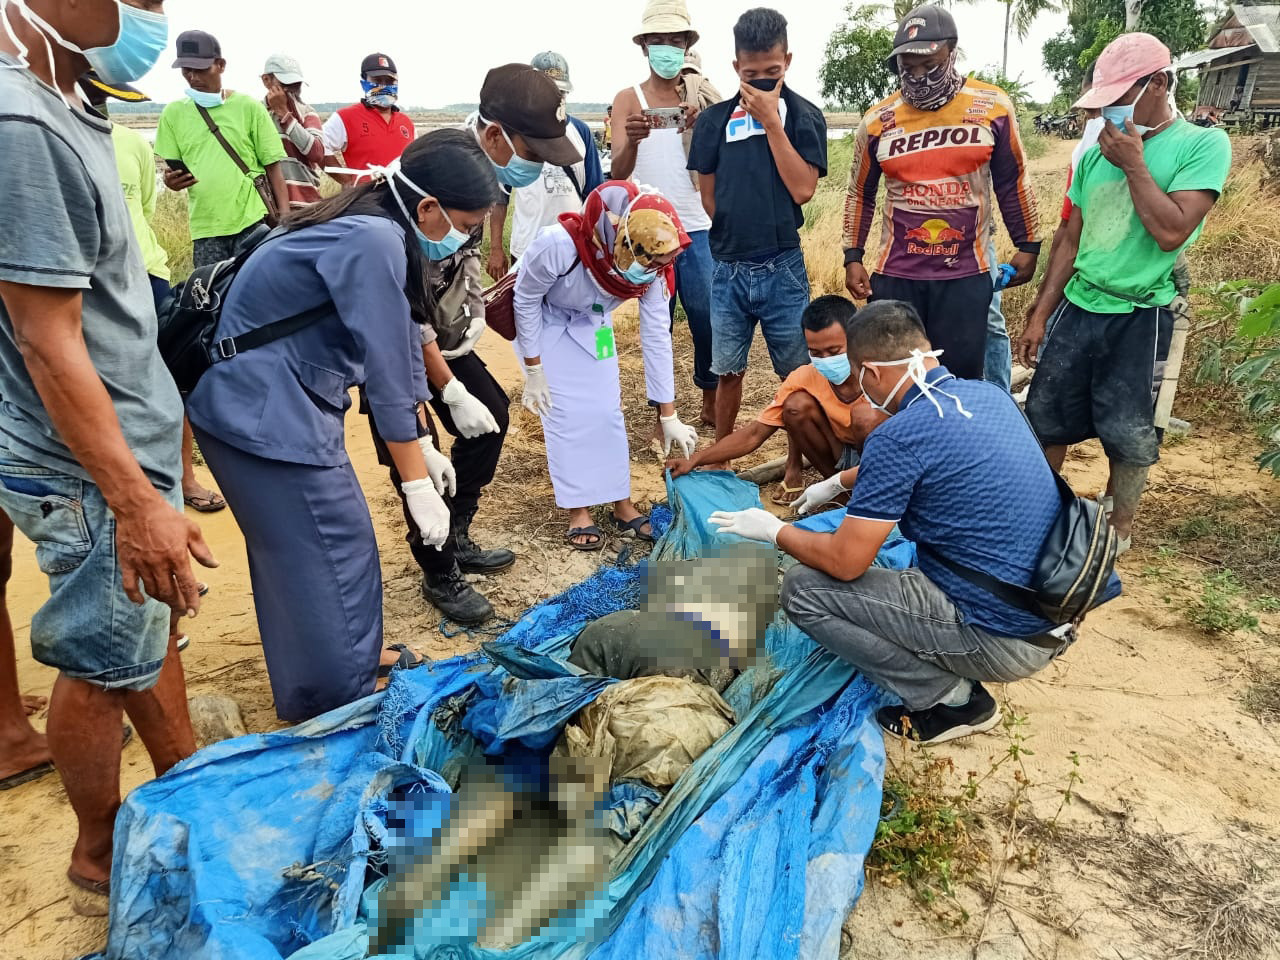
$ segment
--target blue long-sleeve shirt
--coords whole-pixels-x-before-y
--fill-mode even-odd
[[[213,365],[189,396],[187,413],[192,423],[233,447],[268,459],[319,466],[345,463],[344,418],[351,388],[362,383],[381,436],[395,443],[417,439],[416,405],[429,397],[422,357],[420,333],[404,292],[407,267],[404,232],[397,223],[380,216],[350,216],[285,234],[262,245],[241,268],[222,311],[217,337],[234,336],[330,301],[333,311],[297,332]]]

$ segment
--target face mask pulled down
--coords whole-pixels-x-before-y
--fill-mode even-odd
[[[914,76],[904,70],[900,61],[899,66],[902,96],[907,103],[919,110],[930,111],[939,110],[953,99],[963,85],[965,79],[955,68],[957,53],[953,48],[946,63],[934,67],[922,75]]]
[[[909,357],[892,361],[865,361],[859,373],[859,386],[870,405],[879,412],[889,414],[894,413],[886,407],[888,403],[906,381],[911,380],[924,396],[935,408],[940,418],[944,417],[943,408],[934,394],[940,394],[952,400],[957,411],[966,418],[972,418],[972,414],[964,408],[959,398],[937,386],[928,382],[926,376],[927,372],[924,361],[928,358],[938,358],[944,353],[941,349],[924,352],[914,348]],[[866,392],[863,382],[867,367],[887,367],[905,365],[907,369],[886,395],[884,404],[878,403]]]

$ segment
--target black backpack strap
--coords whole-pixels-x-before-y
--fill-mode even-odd
[[[215,341],[211,351],[213,355],[210,359],[215,362],[233,357],[240,353],[259,347],[286,336],[293,334],[333,311],[334,307],[332,302],[325,302],[303,312],[261,326],[236,337],[225,337]]]
[[[1027,588],[1016,586],[1000,579],[962,564],[946,556],[925,542],[916,541],[917,550],[923,552],[962,578],[1004,601],[1010,605],[1043,617],[1035,592]]]
[[[579,183],[571,165],[564,165],[561,168],[568,178],[574,187],[576,192],[579,197],[581,202],[585,202],[587,195],[582,184]]]

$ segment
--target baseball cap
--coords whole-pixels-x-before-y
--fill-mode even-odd
[[[563,56],[553,51],[546,51],[536,55],[531,61],[531,66],[550,77],[561,91],[566,94],[572,92],[573,86],[570,80],[568,63]]]
[[[1170,50],[1160,41],[1148,33],[1135,32],[1122,34],[1105,47],[1095,63],[1092,88],[1075,102],[1074,108],[1101,108],[1115,103],[1139,79],[1170,68],[1172,64]]]
[[[539,159],[557,166],[571,165],[583,160],[582,154],[567,136],[567,118],[561,93],[555,82],[546,74],[526,64],[513,63],[493,68],[487,73],[480,92],[479,111],[486,121],[500,123],[505,129],[519,134]]]
[[[286,85],[305,82],[299,61],[294,58],[283,54],[273,54],[267,58],[263,70],[263,75],[274,75],[279,82]]]
[[[215,60],[223,58],[218,40],[206,31],[190,30],[182,33],[177,37],[176,46],[177,57],[171,66],[175,68],[188,68],[196,70],[205,70],[212,66]]]
[[[898,73],[897,58],[900,54],[931,54],[937,51],[947,42],[955,42],[959,36],[954,19],[949,12],[935,5],[927,4],[914,8],[900,22],[894,38],[894,45],[886,64],[893,73]]]
[[[701,74],[702,72],[702,63],[700,55],[696,49],[687,49],[685,53],[685,61],[681,71],[683,73],[695,72]]]
[[[398,76],[398,72],[394,61],[387,55],[380,53],[374,53],[365,57],[361,64],[361,76],[372,74],[387,73]]]
[[[92,68],[78,79],[79,84],[91,101],[104,97],[112,98],[125,102],[145,102],[152,99],[145,94],[131,85],[123,83],[105,83]]]

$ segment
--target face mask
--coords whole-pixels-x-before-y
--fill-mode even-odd
[[[964,78],[955,70],[956,51],[952,50],[947,62],[934,67],[921,76],[913,76],[904,70],[899,62],[901,91],[904,99],[909,104],[917,109],[928,111],[936,111],[951,101],[963,86]]]
[[[648,60],[653,71],[665,79],[674,79],[683,67],[685,62],[685,51],[677,47],[661,44],[648,46]]]
[[[748,84],[754,88],[766,92],[772,92],[777,86],[780,81],[779,78],[758,78],[748,81]]]
[[[851,374],[850,362],[847,353],[833,356],[823,357],[810,356],[810,361],[820,374],[833,384],[839,385],[848,380]]]
[[[416,234],[423,253],[432,261],[441,261],[456,253],[470,238],[469,234],[457,229],[441,206],[441,212],[450,228],[445,237],[440,240],[433,240],[424,234],[404,203],[396,186],[396,178],[424,198],[434,198],[411,181],[400,171],[398,161],[381,172],[400,209]]]
[[[1151,81],[1150,77],[1147,82],[1132,103],[1127,105],[1114,105],[1102,108],[1101,112],[1103,121],[1110,121],[1120,132],[1128,132],[1124,121],[1132,121],[1136,106],[1145,94]],[[1144,135],[1163,126],[1172,120],[1170,118],[1156,127],[1151,127],[1134,123],[1134,127],[1140,135]],[[1170,96],[1172,98],[1172,86]]]
[[[657,270],[647,270],[636,260],[627,269],[621,272],[622,276],[629,282],[638,286],[648,285],[656,279],[658,274]]]
[[[220,106],[223,103],[222,92],[209,92],[196,90],[188,86],[184,91],[187,97],[199,106],[209,109]]]
[[[398,84],[390,84],[386,85],[376,84],[366,79],[362,79],[361,84],[362,89],[365,94],[364,102],[373,107],[388,108],[395,106],[398,100]],[[378,94],[372,94],[373,90],[378,90]]]
[[[543,162],[528,160],[520,156],[516,151],[513,143],[504,128],[498,123],[498,128],[513,154],[505,166],[499,165],[490,156],[490,161],[494,168],[499,182],[510,188],[526,187],[537,181],[543,170]],[[480,121],[487,124],[491,123],[480,116]]]
[[[870,405],[880,413],[893,414],[887,407],[888,402],[909,378],[920,390],[922,395],[934,405],[940,418],[944,416],[942,407],[933,394],[938,393],[948,397],[954,402],[958,412],[966,418],[972,418],[972,414],[964,409],[959,398],[927,382],[924,362],[925,358],[937,358],[944,352],[940,349],[927,352],[913,349],[910,357],[899,360],[878,362],[866,361],[859,373],[859,386]],[[878,403],[867,394],[863,385],[863,380],[867,367],[884,367],[906,365],[907,369],[886,395],[885,405]]]

